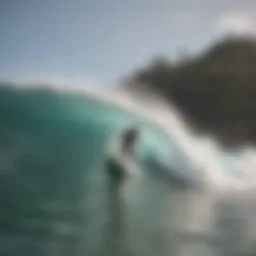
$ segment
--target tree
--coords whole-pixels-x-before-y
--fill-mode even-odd
[[[182,62],[174,63],[163,57],[154,59],[150,65],[132,74],[126,87],[136,86],[138,89],[149,90],[176,104],[180,110],[191,122],[201,132],[211,133],[218,137],[223,144],[227,146],[237,146],[256,143],[256,42],[255,38],[230,38],[230,37],[216,43],[196,57],[188,59]]]

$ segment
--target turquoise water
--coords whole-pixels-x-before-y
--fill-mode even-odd
[[[0,92],[0,196],[1,200],[0,215],[0,255],[81,255],[81,247],[88,251],[86,255],[96,255],[99,245],[99,238],[103,235],[102,223],[107,218],[106,207],[106,193],[104,189],[104,178],[102,165],[108,143],[128,126],[135,124],[139,126],[143,132],[137,151],[136,158],[144,175],[144,181],[133,190],[134,208],[131,212],[131,223],[140,223],[144,219],[144,228],[148,225],[145,220],[147,209],[152,212],[152,217],[157,224],[157,219],[153,209],[161,210],[160,201],[164,206],[164,199],[167,195],[164,187],[163,192],[151,176],[150,171],[156,172],[153,167],[147,164],[147,159],[154,155],[158,162],[168,164],[173,163],[177,166],[187,169],[185,158],[178,146],[157,127],[145,119],[114,106],[89,97],[78,96],[61,93],[57,94],[49,91],[19,91],[5,89]],[[144,199],[149,198],[144,208],[139,206]],[[140,191],[141,201],[134,191]],[[159,175],[161,180],[167,179]]]

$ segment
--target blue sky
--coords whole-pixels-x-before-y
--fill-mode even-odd
[[[255,1],[218,0],[214,1],[184,0],[175,1],[167,0],[65,0],[0,0],[0,80],[25,80],[57,82],[65,80],[71,82],[105,84],[114,83],[118,78],[130,73],[131,71],[148,63],[151,58],[157,55],[164,55],[175,58],[178,48],[183,48],[193,53],[204,47],[214,39],[229,31],[243,32],[254,31],[254,24],[252,8],[256,6]]]

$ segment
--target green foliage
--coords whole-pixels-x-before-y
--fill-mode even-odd
[[[195,58],[184,60],[176,64],[164,59],[159,58],[155,60],[148,66],[132,75],[131,79],[129,80],[128,87],[136,86],[137,89],[146,89],[157,93],[177,105],[199,131],[214,134],[226,145],[231,146],[237,146],[256,143],[256,42],[255,38],[228,38],[215,44]]]

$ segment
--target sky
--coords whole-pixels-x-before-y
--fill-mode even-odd
[[[179,50],[185,50],[192,54],[196,53],[213,41],[227,33],[235,33],[239,34],[255,32],[255,22],[256,0],[181,0],[177,1],[169,0],[73,0],[0,0],[0,80],[38,82],[51,82],[56,83],[102,85],[114,83],[120,78],[145,65],[155,56],[162,55],[175,59]]]

